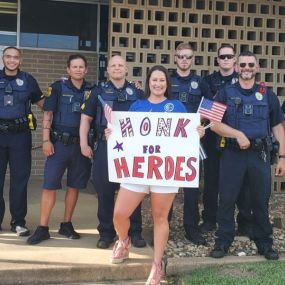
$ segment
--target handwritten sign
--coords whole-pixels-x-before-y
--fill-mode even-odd
[[[112,133],[108,140],[108,157],[109,179],[112,182],[167,186],[190,187],[198,187],[199,181],[199,145],[200,141],[198,133],[196,129],[200,122],[200,114],[178,113],[126,112],[112,112],[112,123],[110,127],[112,129]]]

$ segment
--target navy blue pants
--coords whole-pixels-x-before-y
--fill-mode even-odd
[[[11,217],[11,226],[21,225],[25,225],[25,219],[27,212],[27,184],[30,176],[31,168],[31,132],[29,130],[16,133],[8,132],[6,133],[0,132],[0,225],[1,225],[4,217],[5,209],[5,202],[3,196],[4,181],[8,163],[9,163],[10,173],[10,180],[9,201]]]
[[[199,192],[199,188],[184,188],[184,203],[183,220],[184,228],[186,232],[186,233],[191,234],[192,231],[197,231],[200,218],[199,209],[199,197],[200,193]]]
[[[105,238],[107,239],[114,238],[116,234],[113,223],[113,217],[115,197],[115,192],[119,189],[120,185],[119,183],[109,182],[108,173],[107,149],[107,145],[106,141],[99,141],[98,144],[97,149],[94,154],[93,176],[95,189],[97,193],[98,199],[98,211],[97,213],[99,221],[98,230],[101,238]],[[130,236],[136,233],[141,233],[142,229],[141,206],[140,204],[132,215],[131,218],[131,223],[129,233]]]
[[[210,130],[208,130],[204,142],[204,147],[207,154],[207,159],[203,161],[204,163],[204,182],[203,201],[204,209],[202,212],[202,217],[204,222],[216,223],[216,218],[218,203],[219,176],[220,173],[219,168],[219,164],[221,152],[217,148],[217,135]],[[237,219],[239,226],[249,226],[252,222],[252,213],[250,203],[250,199],[247,180],[245,180],[241,191],[237,200],[237,206],[239,211]],[[223,173],[220,174],[224,177]]]
[[[272,245],[272,227],[269,220],[268,205],[271,192],[271,171],[269,158],[269,154],[266,163],[261,159],[258,151],[248,150],[236,150],[226,149],[222,151],[220,163],[220,172],[224,174],[219,178],[219,203],[217,215],[218,229],[216,233],[216,244],[221,245],[230,246],[234,238],[235,232],[235,226],[234,215],[235,205],[244,182],[245,177],[247,177],[249,187],[247,188],[250,192],[251,205],[253,214],[253,231],[254,235],[253,239],[258,247],[266,245]]]

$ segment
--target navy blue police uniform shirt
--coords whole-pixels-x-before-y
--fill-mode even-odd
[[[52,129],[57,131],[60,132],[66,132],[72,135],[77,136],[79,135],[79,132],[80,120],[77,127],[69,127],[62,124],[62,125],[58,122],[57,121],[55,126],[55,113],[59,112],[60,102],[60,96],[62,96],[62,80],[61,80],[54,82],[49,88],[50,92],[51,93],[46,95],[43,110],[46,111],[51,111],[54,113],[53,116]],[[91,85],[84,80],[84,81],[80,89],[79,89],[73,85],[72,81],[69,78],[68,80],[64,80],[64,84],[66,84],[66,87],[70,89],[74,94],[78,93],[79,94],[81,93],[83,97],[84,95],[84,91],[87,90],[91,90]],[[82,98],[82,103],[84,100],[84,98]],[[80,110],[79,113],[80,115]]]
[[[200,103],[202,97],[208,98],[212,98],[212,96],[208,84],[203,80],[201,76],[191,73],[187,76],[180,76],[176,71],[172,74],[171,78],[171,84],[172,98],[180,101],[184,104],[186,108],[189,113],[196,113]]]
[[[101,95],[106,103],[109,101],[114,101],[113,106],[111,106],[113,111],[128,111],[130,106],[132,102],[143,97],[144,92],[136,87],[131,83],[126,80],[124,86],[121,88],[116,88],[111,81],[106,82],[103,87],[99,86],[93,90],[91,95],[88,100],[86,100],[84,108],[82,108],[82,113],[91,117],[95,120],[98,104],[102,105],[98,99],[98,95]],[[127,95],[128,97],[126,101],[118,102],[118,94],[122,93],[123,90],[126,93],[127,88],[134,90],[132,94]],[[102,88],[106,88],[103,95]],[[108,90],[110,90],[110,95],[108,95]],[[129,97],[133,97],[132,99]]]
[[[267,91],[268,100],[269,108],[269,114],[270,128],[271,128],[281,123],[285,120],[284,115],[281,109],[279,100],[275,93],[267,88],[266,87]],[[256,84],[250,89],[244,89],[240,86],[239,82],[238,82],[234,84],[235,88],[237,88],[239,92],[246,96],[249,96],[254,94],[259,90],[259,86],[260,85]],[[226,85],[225,87],[220,90],[216,96],[215,95],[214,101],[220,102],[224,104],[227,104],[227,88],[230,85]],[[223,118],[223,122],[227,123],[225,121],[226,113]],[[228,112],[227,109],[226,112]]]
[[[234,71],[231,75],[225,76],[224,76],[219,72],[221,71],[213,71],[215,72],[211,74],[204,77],[202,81],[206,81],[210,89],[211,93],[211,98],[208,99],[213,99],[214,97],[218,92],[218,91],[226,85],[229,84],[235,84],[238,80],[238,73]]]
[[[23,71],[18,70],[17,74],[14,76],[10,76],[6,75],[4,69],[0,71],[0,90],[5,89],[5,87],[1,88],[1,84],[6,85],[8,80],[9,81],[16,81],[16,84],[22,84],[26,83],[27,88],[26,92],[28,93],[28,99],[30,100],[31,104],[35,104],[36,103],[44,98],[44,96],[37,82],[34,77],[30,74]],[[0,94],[1,97],[4,96],[4,90],[2,95],[2,91]],[[0,117],[1,119],[1,115],[0,113]]]
[[[99,100],[98,99],[98,95],[100,95],[100,89],[98,86],[94,86],[89,97],[89,98],[86,99],[81,108],[81,113],[82,113],[93,118],[93,119],[96,117],[98,104],[100,104]]]
[[[281,108],[282,108],[282,110],[285,116],[285,101],[284,101]]]

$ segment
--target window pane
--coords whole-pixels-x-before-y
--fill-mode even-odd
[[[67,2],[63,2],[39,0],[27,0],[22,1],[21,26],[20,45],[27,47],[52,48],[62,49],[85,50],[96,50],[97,38],[97,5],[91,4],[83,4]]]
[[[0,2],[0,45],[16,45],[16,40],[17,18],[17,0],[12,0],[14,1],[10,1]]]
[[[102,51],[107,52],[108,50],[108,32],[109,14],[109,7],[106,5],[101,5],[100,12],[100,37],[99,50]]]

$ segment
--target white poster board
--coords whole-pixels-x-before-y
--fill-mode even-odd
[[[199,147],[200,141],[198,133],[196,129],[200,122],[200,114],[178,113],[133,112],[112,112],[112,123],[109,127],[113,130],[108,140],[108,157],[109,179],[112,182],[167,186],[190,187],[198,187],[199,183]]]

